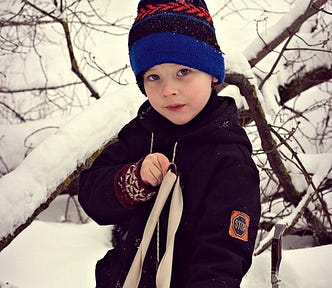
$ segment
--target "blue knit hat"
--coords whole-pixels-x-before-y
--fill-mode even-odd
[[[207,73],[217,78],[219,84],[223,82],[225,75],[224,60],[216,38],[214,25],[204,0],[141,0],[138,5],[137,16],[129,33],[129,54],[131,66],[136,77],[138,85],[142,92],[145,94],[142,77],[143,73],[152,67],[159,64],[166,63],[174,63],[194,68]]]

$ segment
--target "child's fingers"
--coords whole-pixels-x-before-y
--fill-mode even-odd
[[[154,153],[146,156],[142,163],[141,172],[140,170],[142,180],[147,184],[154,186],[158,186],[162,181],[163,178],[167,171],[169,165],[169,161],[166,156],[160,153]]]
[[[149,170],[149,174],[147,175],[148,181],[149,184],[153,186],[158,186],[161,182],[163,178],[162,171],[161,173],[160,169],[155,166],[156,167],[151,167]]]
[[[170,162],[166,156],[160,153],[156,153],[157,159],[160,169],[161,173],[162,171],[162,176],[165,176],[166,172],[167,173],[170,163]]]

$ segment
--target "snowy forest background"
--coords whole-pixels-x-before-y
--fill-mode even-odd
[[[136,13],[137,1],[67,0],[42,1],[38,0],[0,0],[0,235],[0,287],[9,287],[6,282],[21,288],[38,287],[93,287],[93,271],[95,262],[110,248],[110,227],[99,227],[85,216],[76,202],[77,181],[80,171],[87,167],[104,146],[114,138],[123,125],[135,116],[138,107],[146,99],[140,93],[129,65],[127,46],[127,35]],[[332,94],[332,0],[247,0],[206,0],[215,24],[218,39],[225,56],[227,73],[225,83],[218,88],[220,95],[229,95],[235,98],[239,109],[241,123],[245,128],[254,146],[254,159],[260,170],[261,182],[262,216],[253,265],[241,287],[269,287],[270,246],[275,223],[285,223],[283,260],[280,273],[282,287],[331,287],[332,276],[328,269],[332,261],[332,126],[331,122]]]

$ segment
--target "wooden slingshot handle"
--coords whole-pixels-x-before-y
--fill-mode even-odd
[[[179,225],[183,209],[183,200],[179,177],[176,174],[176,166],[172,163],[168,171],[164,177],[159,189],[155,202],[145,226],[142,239],[124,283],[123,288],[137,288],[141,277],[142,269],[144,260],[153,234],[159,220],[160,215],[163,208],[169,195],[173,191],[170,207],[167,231],[166,251],[159,265],[156,277],[156,284],[157,288],[168,288],[170,284],[175,235]]]

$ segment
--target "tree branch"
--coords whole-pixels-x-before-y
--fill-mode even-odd
[[[83,82],[90,92],[92,97],[98,99],[100,98],[99,94],[81,72],[78,65],[74,52],[70,34],[68,22],[64,20],[59,20],[59,22],[62,26],[65,33],[66,43],[67,41],[67,47],[69,54],[71,62],[71,68],[72,70],[82,82]]]
[[[64,30],[67,47],[69,54],[71,65],[71,69],[77,76],[87,88],[90,92],[92,97],[99,99],[100,97],[98,92],[94,88],[88,80],[81,72],[80,70],[75,56],[70,33],[69,26],[67,21],[63,19],[55,17],[55,16],[41,9],[29,1],[27,0],[21,0],[25,3],[29,5],[44,15],[45,15],[51,18],[60,24]]]
[[[258,52],[256,56],[249,60],[249,63],[251,67],[253,67],[272,51],[278,46],[286,39],[290,36],[296,33],[304,22],[309,18],[315,14],[316,14],[320,7],[324,5],[328,0],[314,0],[316,1],[311,1],[311,4],[303,15],[301,15],[297,18],[286,28],[277,37],[273,39],[268,43],[265,43],[265,47],[260,51]]]
[[[332,79],[332,67],[329,68],[325,67],[319,67],[305,74],[305,75],[297,77],[289,83],[287,83],[283,86],[279,86],[278,89],[280,97],[279,105],[283,105],[287,102],[306,90],[317,85]]]
[[[12,89],[5,87],[0,87],[0,93],[6,94],[21,93],[39,91],[51,90],[55,90],[72,86],[85,84],[78,80],[74,82],[70,82],[62,84],[51,86],[50,85],[46,86],[29,87],[25,88],[17,89]],[[95,82],[102,80],[106,78],[110,78],[113,81],[119,84],[121,84],[119,82],[112,78],[112,75],[114,75],[118,73],[123,73],[128,67],[129,69],[129,65],[125,64],[124,66],[118,69],[108,73],[104,72],[104,75],[101,76],[93,79],[92,81]],[[122,84],[120,85],[124,85],[126,84]]]
[[[300,194],[295,188],[293,184],[290,176],[287,170],[282,161],[279,153],[276,146],[277,146],[275,141],[272,136],[270,127],[266,120],[264,112],[257,95],[256,87],[252,84],[249,81],[244,75],[238,74],[226,74],[225,82],[229,84],[235,85],[239,88],[241,93],[245,98],[248,104],[249,108],[249,112],[254,120],[260,136],[262,147],[268,158],[270,165],[279,181],[280,184],[285,192],[285,200],[291,203],[298,203],[301,198]]]
[[[7,109],[15,115],[15,117],[16,117],[22,122],[26,122],[26,121],[23,116],[22,116],[16,111],[5,103],[1,101],[0,100],[0,105],[4,106]]]
[[[60,184],[58,186],[55,191],[53,191],[47,199],[38,207],[35,210],[29,218],[24,223],[19,226],[7,236],[0,239],[0,251],[7,247],[24,229],[28,227],[39,214],[47,208],[48,208],[50,203],[60,194],[72,189],[72,186],[77,184],[78,179],[81,172],[91,166],[94,160],[103,150],[106,147],[115,141],[113,137],[109,142],[90,156],[82,165],[78,166],[76,170],[72,173]]]

